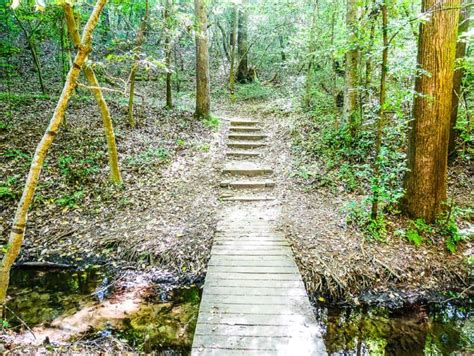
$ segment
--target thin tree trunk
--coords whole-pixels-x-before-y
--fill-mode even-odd
[[[203,119],[210,116],[210,87],[209,64],[207,29],[207,17],[206,0],[194,0],[196,21],[195,37],[196,43],[196,106],[195,117],[199,119]]]
[[[98,22],[100,13],[105,5],[107,0],[97,0],[96,4],[85,27],[82,35],[81,44],[75,57],[74,63],[71,67],[67,76],[65,85],[47,129],[36,149],[22,195],[13,221],[12,228],[9,238],[7,250],[2,259],[0,267],[0,306],[4,306],[6,299],[6,294],[9,282],[9,275],[11,267],[18,256],[24,238],[27,221],[28,210],[31,205],[47,152],[51,146],[57,133],[62,121],[70,99],[77,84],[77,80],[83,65],[92,49],[91,45],[92,37],[92,33]]]
[[[165,59],[167,69],[166,78],[166,108],[170,109],[173,107],[172,96],[172,75],[171,68],[172,56],[171,35],[172,27],[170,23],[170,13],[173,5],[172,0],[165,0],[164,19],[166,27],[165,37],[165,41],[166,61]]]
[[[38,75],[38,79],[42,93],[46,95],[46,91],[43,79],[43,76],[41,63],[36,50],[36,45],[33,38],[32,37],[28,32],[21,21],[16,15],[14,11],[13,10],[13,15],[17,21],[24,34],[28,44],[32,57],[34,65],[36,69]]]
[[[230,58],[229,84],[230,95],[232,100],[235,100],[235,66],[237,41],[238,27],[238,16],[239,12],[237,2],[234,6],[233,22],[232,35],[231,47]]]
[[[461,90],[463,75],[464,77],[464,71],[463,67],[459,67],[454,71],[452,100],[452,107],[450,123],[450,131],[448,153],[450,156],[454,156],[456,152],[456,146],[457,130],[455,129],[458,115],[459,100],[461,95],[462,89]],[[462,10],[460,15],[458,31],[458,37],[469,29],[470,9],[467,3],[472,0],[464,0],[462,5],[467,5]],[[462,59],[466,53],[466,41],[458,41],[456,48],[456,60]]]
[[[408,156],[408,171],[404,182],[406,193],[402,203],[405,213],[410,216],[424,219],[428,222],[432,222],[443,209],[442,204],[447,198],[447,165],[449,132],[452,101],[453,79],[460,0],[422,0],[422,12],[432,11],[430,20],[420,25],[420,32],[418,44],[418,65],[429,74],[419,75],[416,79],[415,89],[416,93],[413,111],[414,118],[409,135]]]
[[[135,61],[131,69],[129,80],[130,85],[129,88],[128,118],[128,122],[131,127],[135,127],[136,123],[133,112],[135,89],[136,75],[137,69],[138,71],[139,52],[143,43],[147,26],[148,15],[149,11],[149,4],[148,0],[146,0],[145,5],[145,14],[142,20],[137,36],[136,40],[135,53]],[[132,9],[130,13],[130,17],[132,13]]]
[[[314,77],[315,71],[313,67],[313,63],[315,55],[316,47],[317,20],[319,17],[319,8],[318,3],[319,2],[315,1],[314,8],[312,15],[311,30],[310,28],[308,43],[308,56],[309,58],[307,67],[307,71],[305,81],[305,88],[304,105],[307,107],[311,106],[312,90],[314,83]]]
[[[357,41],[357,24],[358,4],[358,0],[347,0],[346,19],[346,23],[349,33],[349,42],[350,48],[345,54],[346,62],[345,85],[344,107],[343,116],[344,124],[348,126],[352,137],[356,135],[358,99],[358,78],[359,56],[359,51]]]
[[[373,190],[372,207],[371,216],[373,220],[377,219],[378,215],[379,191],[381,189],[380,168],[382,159],[381,154],[381,149],[385,119],[386,82],[386,78],[388,69],[388,52],[389,48],[388,35],[388,21],[387,0],[384,0],[381,5],[382,19],[382,25],[383,47],[381,69],[379,105],[380,104],[378,121],[377,122],[377,130],[375,151],[374,174],[374,179],[375,181]]]
[[[237,49],[239,61],[238,60],[237,77],[237,81],[240,83],[245,83],[252,82],[253,79],[249,72],[248,63],[248,0],[243,0],[241,5],[241,9],[239,14],[238,25],[238,49]]]
[[[83,69],[87,80],[92,89],[91,89],[101,113],[108,149],[109,165],[111,173],[111,178],[113,182],[118,184],[122,183],[122,180],[119,168],[117,148],[110,111],[100,88],[100,85],[92,68],[86,64],[85,64]],[[76,49],[77,50],[81,42],[78,27],[76,26],[74,14],[72,7],[66,3],[64,9],[67,27]]]

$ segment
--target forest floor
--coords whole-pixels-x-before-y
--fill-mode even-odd
[[[126,113],[119,105],[109,101],[112,115],[116,120],[117,141],[124,184],[118,188],[109,183],[106,151],[100,117],[92,100],[75,100],[68,110],[67,122],[61,130],[47,159],[29,218],[24,244],[18,264],[27,261],[61,263],[76,266],[107,263],[118,268],[132,267],[162,266],[191,280],[202,278],[212,241],[218,195],[216,176],[222,153],[219,149],[220,141],[216,129],[194,120],[191,112],[162,110],[148,106],[139,117],[139,127],[130,130],[125,123]],[[7,239],[10,225],[34,149],[42,135],[54,106],[54,99],[24,99],[20,97],[12,109],[15,120],[0,132],[1,155],[0,162],[2,197],[0,204],[0,220],[2,243]]]
[[[223,132],[210,123],[197,122],[189,111],[167,111],[151,105],[138,112],[140,124],[134,130],[126,126],[124,107],[113,101],[109,102],[115,125],[124,184],[120,187],[113,186],[108,179],[107,158],[100,118],[93,101],[88,99],[75,99],[68,110],[67,122],[61,130],[47,160],[29,217],[25,241],[18,264],[31,261],[62,263],[83,268],[92,265],[103,265],[118,272],[117,277],[131,269],[151,274],[156,270],[167,271],[182,283],[190,284],[203,279],[210,253],[219,205],[219,176],[224,157]],[[298,129],[297,122],[301,119],[286,99],[234,104],[221,105],[215,110],[218,117],[240,117],[262,120],[269,138],[268,154],[262,159],[273,167],[278,188],[277,198],[282,202],[283,216],[279,228],[290,240],[307,289],[314,301],[327,301],[354,304],[381,304],[396,307],[412,302],[431,300],[439,297],[437,293],[452,290],[469,294],[469,267],[466,259],[473,253],[472,243],[461,243],[456,254],[447,253],[443,240],[416,247],[394,233],[400,227],[407,223],[397,216],[389,222],[390,235],[385,242],[368,241],[358,227],[348,224],[345,206],[352,201],[360,201],[363,196],[345,191],[343,182],[335,181],[328,185],[302,179],[298,172],[305,157],[295,151],[294,136]],[[18,96],[13,106],[0,105],[0,117],[15,117],[0,129],[0,161],[1,191],[0,208],[1,244],[5,244],[30,159],[54,108],[54,99],[24,97]],[[453,194],[472,205],[472,179],[467,178],[468,185],[454,185]],[[320,166],[320,179],[325,180],[324,162],[313,162],[315,167]],[[469,176],[468,168],[459,166],[457,176]],[[450,176],[451,183],[456,181],[455,176]]]

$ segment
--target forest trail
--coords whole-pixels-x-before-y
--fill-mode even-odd
[[[260,163],[268,143],[259,122],[251,120],[231,119],[227,137],[227,159],[222,172],[224,177],[220,184],[223,190],[221,197],[222,212],[217,227],[207,272],[193,344],[192,355],[235,355],[240,354],[273,355],[277,354],[320,355],[326,353],[320,329],[316,322],[303,282],[291,249],[283,234],[277,232],[276,227],[281,215],[281,203],[271,192],[277,189],[273,169]]]

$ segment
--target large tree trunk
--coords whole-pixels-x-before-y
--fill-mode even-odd
[[[238,29],[238,20],[239,12],[237,2],[234,6],[232,34],[231,48],[230,57],[229,83],[229,88],[232,100],[236,99],[235,98],[235,67],[237,39]]]
[[[166,80],[166,108],[170,109],[173,107],[172,96],[172,73],[171,69],[172,55],[172,46],[171,35],[172,27],[170,21],[171,14],[170,13],[172,9],[173,4],[172,0],[165,0],[164,18],[166,30],[165,35],[166,67],[167,67]]]
[[[238,25],[238,56],[237,81],[240,83],[245,83],[252,82],[253,78],[249,71],[248,64],[248,0],[243,0],[241,5],[241,9],[239,14]]]
[[[379,191],[381,187],[380,171],[381,161],[382,160],[381,151],[384,125],[385,123],[385,112],[386,90],[386,79],[388,68],[388,52],[389,48],[388,35],[388,19],[387,0],[384,0],[381,5],[382,19],[382,25],[383,47],[381,69],[379,103],[380,106],[377,124],[377,130],[375,152],[374,173],[373,196],[372,201],[371,218],[375,220],[378,216]]]
[[[97,0],[96,4],[88,21],[83,31],[81,42],[74,60],[73,64],[69,70],[63,90],[47,129],[36,149],[22,195],[13,221],[12,228],[9,238],[7,250],[2,259],[0,267],[0,306],[4,305],[6,298],[6,294],[9,282],[9,275],[11,267],[18,256],[24,238],[27,220],[27,213],[34,196],[35,191],[47,152],[51,146],[62,122],[70,99],[77,84],[77,80],[83,66],[91,50],[92,33],[98,22],[100,13],[105,5],[107,0]]]
[[[358,78],[359,56],[359,51],[357,41],[357,34],[358,8],[359,10],[358,0],[347,0],[346,17],[346,23],[349,33],[349,42],[350,48],[346,53],[345,90],[344,103],[343,120],[344,124],[348,126],[352,137],[354,137],[356,132],[357,120],[358,96]]]
[[[122,180],[119,168],[118,157],[115,136],[113,128],[113,124],[108,106],[103,95],[98,81],[92,68],[86,64],[84,66],[84,72],[87,80],[92,89],[91,89],[101,113],[108,149],[109,165],[111,172],[112,181],[117,184],[122,183]],[[75,46],[76,50],[79,48],[81,42],[79,31],[75,21],[74,13],[72,8],[67,2],[64,6],[65,17],[68,30]]]
[[[408,160],[409,171],[405,178],[406,193],[403,202],[404,211],[410,216],[424,219],[429,222],[434,221],[436,217],[442,210],[442,204],[447,198],[447,166],[449,131],[452,102],[453,78],[460,0],[422,0],[422,12],[431,12],[430,20],[421,24],[418,45],[418,63],[421,69],[429,73],[417,77],[415,87],[416,93],[413,111],[414,118],[409,135]]]
[[[135,61],[131,69],[129,81],[129,92],[128,115],[128,122],[131,127],[135,127],[136,123],[134,117],[133,109],[134,103],[135,86],[136,78],[136,73],[138,69],[139,56],[139,52],[144,41],[147,24],[149,9],[149,4],[148,0],[146,0],[145,5],[145,13],[141,23],[140,28],[138,32],[136,40],[135,53]],[[132,7],[130,11],[130,17],[132,12]]]
[[[195,7],[196,25],[195,35],[196,45],[196,107],[195,116],[200,119],[209,117],[210,113],[210,88],[209,63],[207,29],[207,17],[206,0],[194,0]]]
[[[461,86],[464,73],[464,69],[461,67],[456,69],[453,80],[452,105],[450,124],[450,131],[448,152],[451,157],[455,155],[457,132],[455,128],[457,120],[459,100],[462,93]],[[461,12],[460,19],[459,18],[458,37],[469,29],[470,9],[469,4],[472,0],[464,0],[463,3],[464,6]],[[456,60],[461,59],[466,55],[466,41],[458,41],[456,48]]]

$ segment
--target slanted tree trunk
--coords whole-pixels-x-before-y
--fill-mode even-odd
[[[357,21],[359,5],[358,4],[358,0],[347,0],[346,17],[346,23],[349,33],[349,44],[350,48],[346,53],[345,90],[344,101],[343,120],[344,124],[348,126],[352,137],[355,137],[357,127],[358,91],[358,79],[359,57],[359,51],[357,41]]]
[[[122,183],[122,180],[119,168],[118,157],[116,142],[113,128],[113,124],[108,106],[105,100],[98,81],[92,68],[85,63],[84,66],[84,73],[88,82],[92,89],[91,89],[101,113],[108,149],[109,165],[111,173],[111,178],[113,182],[118,184]],[[81,42],[79,31],[75,21],[74,13],[72,8],[67,2],[64,6],[64,10],[67,27],[76,49],[77,51]]]
[[[234,6],[233,20],[232,35],[231,47],[230,58],[229,84],[230,95],[232,100],[235,100],[235,68],[237,39],[238,31],[238,18],[239,12],[237,2]]]
[[[456,146],[457,130],[455,129],[457,120],[458,112],[459,100],[462,93],[461,85],[464,74],[464,69],[461,66],[454,71],[452,99],[452,106],[450,124],[450,130],[448,154],[453,157],[456,152]],[[464,6],[461,11],[458,30],[458,37],[469,29],[470,9],[469,2],[472,0],[464,0],[463,3]],[[456,47],[456,60],[462,59],[466,53],[466,41],[458,41]]]
[[[248,0],[243,0],[241,6],[238,22],[238,50],[237,48],[238,56],[237,81],[240,83],[248,83],[253,81],[253,78],[249,70],[248,65]]]
[[[208,41],[207,34],[207,17],[206,0],[194,0],[195,7],[196,27],[195,31],[196,49],[196,104],[195,117],[201,119],[209,117],[210,113],[210,89],[209,66]]]
[[[386,78],[388,69],[388,52],[389,48],[388,35],[388,21],[387,0],[383,0],[381,5],[382,19],[382,25],[383,47],[381,69],[379,103],[380,106],[377,124],[377,129],[375,153],[374,172],[374,178],[371,217],[375,220],[378,216],[379,191],[381,188],[380,169],[382,159],[381,155],[381,151],[383,132],[385,121],[386,82]]]
[[[150,3],[146,0],[145,5],[145,14],[143,18],[137,35],[135,49],[135,61],[131,69],[129,80],[130,85],[129,88],[128,118],[128,122],[131,127],[135,127],[136,123],[133,112],[135,89],[136,73],[138,69],[139,61],[139,52],[145,38],[145,34],[147,26],[149,8],[148,4]],[[132,13],[132,10],[130,10],[130,17]]]
[[[408,149],[408,172],[404,181],[406,192],[402,203],[405,214],[417,218],[422,218],[431,223],[442,210],[442,204],[447,198],[447,166],[449,131],[451,114],[454,67],[460,0],[422,0],[422,12],[431,12],[430,20],[420,25],[420,31],[418,43],[418,65],[429,74],[420,74],[416,79],[415,87],[416,93],[413,111],[414,119],[411,124]]]
[[[47,152],[51,146],[62,122],[70,99],[77,84],[77,80],[83,65],[92,49],[91,45],[92,37],[92,33],[98,22],[100,13],[105,5],[107,0],[97,0],[96,4],[84,29],[79,47],[73,63],[68,73],[64,87],[54,112],[47,129],[36,149],[22,195],[13,221],[12,228],[9,238],[7,251],[5,252],[0,265],[0,305],[3,309],[6,299],[6,294],[9,282],[9,275],[11,267],[18,256],[24,238],[27,220],[27,214],[33,198]]]
[[[172,32],[171,17],[170,13],[172,9],[173,4],[172,0],[165,0],[164,18],[165,24],[165,44],[166,58],[165,63],[167,68],[166,79],[166,108],[170,109],[173,107],[172,96],[172,73],[171,69],[172,55],[172,45],[171,36]]]

